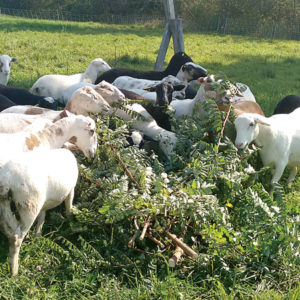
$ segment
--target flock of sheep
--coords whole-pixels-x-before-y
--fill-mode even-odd
[[[84,73],[69,75],[44,75],[35,82],[30,91],[6,86],[9,79],[11,63],[17,60],[7,55],[0,56],[0,140],[1,145],[0,162],[0,227],[9,240],[10,273],[15,276],[18,272],[18,258],[22,241],[35,221],[37,222],[36,233],[40,234],[47,210],[65,202],[67,214],[71,214],[74,191],[78,175],[77,161],[70,150],[79,149],[88,157],[94,157],[97,149],[96,125],[88,113],[97,113],[116,116],[125,120],[130,120],[133,131],[131,139],[134,144],[141,145],[143,138],[150,138],[157,141],[163,153],[168,157],[175,151],[177,140],[176,134],[171,131],[171,117],[164,111],[169,104],[174,110],[174,118],[195,113],[195,108],[202,119],[207,114],[201,105],[195,105],[210,99],[216,100],[220,111],[227,111],[231,105],[236,116],[235,125],[237,133],[235,142],[236,148],[244,148],[254,140],[261,147],[260,155],[264,165],[273,167],[272,185],[278,182],[287,166],[291,168],[288,183],[295,178],[300,160],[300,97],[291,95],[280,101],[273,116],[267,118],[248,87],[241,83],[232,84],[207,73],[206,69],[196,64],[182,51],[173,56],[167,68],[161,72],[111,68],[103,59],[99,58],[92,61]],[[132,102],[126,105],[125,98],[144,100],[142,104]],[[196,79],[201,87],[196,91],[189,83]],[[133,120],[131,110],[142,117]],[[57,106],[65,106],[64,110],[57,110]],[[16,208],[10,207],[13,201]]]

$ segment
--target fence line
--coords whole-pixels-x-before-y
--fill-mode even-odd
[[[239,18],[232,18],[217,16],[203,18],[199,18],[196,13],[189,11],[186,16],[182,14],[184,31],[205,32],[209,32],[221,34],[242,35],[274,39],[285,39],[300,40],[300,21],[291,20],[280,22],[266,22],[262,20],[247,20]],[[99,14],[95,15],[75,14],[66,11],[56,10],[57,11],[49,10],[27,10],[4,8],[0,8],[0,14],[37,19],[59,20],[66,21],[75,21],[86,22],[91,21],[112,24],[138,24],[153,23],[159,25],[164,26],[165,22],[165,18],[163,10],[161,15],[151,15],[139,14],[127,15]]]

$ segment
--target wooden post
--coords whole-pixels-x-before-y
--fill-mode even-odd
[[[175,19],[175,12],[173,0],[163,0],[166,18],[167,23],[165,29],[159,51],[154,68],[157,71],[162,70],[163,64],[167,51],[171,36],[173,37],[174,52],[176,53],[180,51],[184,52],[184,44],[182,26],[182,19]]]

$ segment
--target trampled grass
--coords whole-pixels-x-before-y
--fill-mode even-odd
[[[200,298],[229,299],[241,298],[246,299],[296,299],[300,297],[299,285],[283,290],[271,288],[269,282],[260,282],[257,286],[246,283],[232,286],[229,291],[224,289],[225,282],[219,282],[214,278],[200,278],[197,282],[181,277],[179,273],[156,265],[149,265],[148,272],[142,272],[139,268],[139,261],[126,261],[115,268],[103,265],[103,273],[85,273],[85,267],[90,265],[88,261],[81,265],[80,261],[89,260],[90,248],[75,249],[71,242],[77,238],[76,234],[70,233],[68,237],[70,244],[66,246],[72,254],[69,258],[64,248],[59,246],[57,232],[62,228],[67,231],[69,219],[61,219],[54,221],[51,217],[43,237],[37,238],[31,233],[21,248],[20,275],[16,278],[10,278],[8,270],[8,247],[6,238],[0,233],[0,298],[7,299],[84,299],[93,296],[97,299],[192,299]],[[0,53],[18,57],[18,63],[13,64],[9,85],[29,89],[39,76],[50,73],[67,74],[82,72],[94,58],[101,57],[114,67],[118,66],[139,69],[153,69],[160,44],[163,28],[157,28],[151,25],[114,25],[36,20],[0,16]],[[185,46],[186,53],[197,63],[208,69],[210,73],[223,73],[233,82],[243,82],[249,86],[267,116],[271,115],[278,101],[288,94],[300,94],[300,42],[294,41],[261,39],[239,36],[223,36],[212,34],[199,34],[184,32]],[[300,187],[300,175],[291,188],[284,187],[287,194],[288,205],[293,213],[299,213]],[[173,54],[173,49],[171,43],[166,58],[165,66]],[[96,243],[102,237],[91,234],[90,244]],[[126,268],[129,265],[137,271],[131,275]],[[205,281],[214,283],[207,288]],[[290,269],[298,267],[292,264]],[[101,257],[97,263],[101,264]]]

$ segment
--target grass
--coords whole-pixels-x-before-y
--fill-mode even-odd
[[[8,275],[8,263],[7,259],[8,247],[6,238],[0,234],[0,299],[54,299],[71,298],[75,299],[88,298],[92,296],[96,299],[222,299],[296,299],[300,297],[300,286],[281,289],[269,288],[268,283],[236,285],[229,291],[224,289],[224,284],[209,278],[199,278],[199,283],[186,278],[180,278],[176,271],[169,270],[166,264],[162,266],[150,265],[147,272],[141,272],[138,262],[126,261],[116,270],[110,270],[104,266],[98,273],[86,273],[83,264],[78,263],[78,258],[85,254],[82,249],[71,248],[72,258],[68,257],[62,248],[52,242],[52,237],[70,221],[64,219],[48,224],[45,236],[36,239],[31,233],[22,246],[20,276],[11,279]],[[40,75],[52,73],[67,74],[82,72],[94,58],[101,57],[113,66],[141,69],[153,69],[160,43],[163,29],[152,26],[118,25],[33,20],[0,16],[0,52],[19,58],[18,63],[13,65],[9,85],[29,89]],[[242,82],[248,84],[266,115],[271,115],[278,101],[288,94],[300,94],[300,43],[295,41],[260,39],[250,37],[207,34],[199,34],[184,32],[185,49],[195,62],[207,68],[210,73],[224,73],[233,82]],[[286,199],[290,210],[299,214],[300,180],[299,176],[291,188],[284,187],[287,194]],[[130,275],[126,268],[127,264],[134,265],[136,272]],[[171,43],[166,58],[167,63],[173,54]],[[206,284],[211,280],[215,281],[212,289],[207,289]],[[102,238],[91,235],[91,242]],[[70,239],[75,238],[71,233]]]

